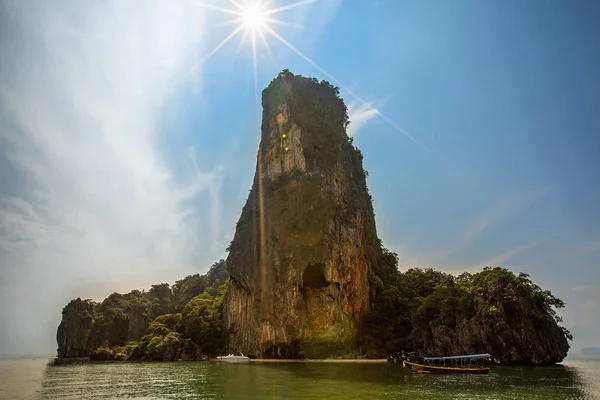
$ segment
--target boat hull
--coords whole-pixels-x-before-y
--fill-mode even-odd
[[[443,367],[429,366],[405,361],[403,366],[411,368],[414,371],[419,373],[440,374],[451,374],[455,373],[462,374],[486,374],[490,372],[490,367],[472,368]]]
[[[250,361],[248,357],[231,357],[223,356],[225,357],[220,356],[222,357],[217,357],[217,360],[224,362],[233,363],[247,363]]]

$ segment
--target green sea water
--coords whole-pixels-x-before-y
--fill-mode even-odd
[[[570,357],[561,366],[528,368],[512,367],[495,367],[489,375],[420,375],[411,373],[395,364],[315,363],[232,364],[209,362],[137,362],[79,362],[62,365],[49,365],[48,359],[0,359],[0,399],[241,399],[545,399],[600,399],[600,357]]]

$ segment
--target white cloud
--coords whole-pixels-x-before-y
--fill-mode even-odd
[[[366,125],[371,119],[379,115],[379,110],[373,107],[373,103],[369,103],[363,104],[364,103],[351,102],[348,107],[348,111],[350,122],[347,133],[350,137],[354,137],[362,127]]]
[[[427,242],[413,243],[411,247],[400,243],[391,248],[399,249],[401,257],[400,269],[407,269],[415,266],[424,267],[428,266],[441,269],[449,272],[478,271],[487,266],[500,266],[507,267],[506,263],[513,262],[521,255],[548,240],[551,235],[546,235],[540,239],[533,239],[508,249],[500,249],[489,252],[478,259],[471,256],[471,246],[482,237],[498,228],[543,199],[548,192],[547,188],[531,186],[533,187],[513,190],[489,205],[471,220],[466,222],[464,228],[452,235],[433,249]]]
[[[472,273],[480,271],[485,267],[503,267],[514,271],[512,272],[522,271],[522,268],[510,263],[512,262],[522,254],[527,252],[544,242],[544,238],[519,245],[505,251],[500,254],[475,263],[464,265],[459,264],[457,265],[441,265],[440,268],[444,270],[455,274],[459,274],[465,271]]]
[[[216,251],[220,240],[220,194],[223,171],[220,166],[203,173],[190,159],[188,175],[175,180],[157,147],[156,119],[161,106],[170,94],[172,82],[189,68],[202,52],[203,9],[187,2],[103,0],[76,4],[68,1],[10,3],[10,15],[3,21],[5,34],[0,38],[2,64],[0,68],[0,157],[7,157],[24,184],[18,193],[0,194],[0,280],[5,288],[0,294],[0,317],[6,316],[12,322],[3,326],[5,340],[0,340],[0,352],[45,350],[53,342],[54,332],[60,316],[60,309],[70,297],[88,294],[74,292],[77,285],[114,281],[123,276],[144,276],[189,268],[198,243],[212,243],[211,253]],[[39,347],[24,349],[17,333],[28,330],[35,331]],[[193,201],[206,194],[210,206],[196,216]],[[205,220],[210,230],[199,230],[197,225]],[[20,298],[17,307],[13,296]]]
[[[211,250],[213,253],[217,253],[222,242],[221,229],[221,200],[220,195],[224,169],[223,166],[217,166],[211,173],[205,173],[200,170],[197,164],[194,147],[190,147],[188,150],[188,154],[194,166],[198,182],[202,185],[202,189],[207,188],[211,206],[210,215],[209,215],[211,230]]]
[[[538,202],[547,194],[548,189],[540,187],[531,187],[511,192],[494,203],[477,217],[470,222],[463,231],[457,233],[450,241],[446,249],[442,250],[437,254],[432,255],[431,263],[436,264],[463,249],[472,243],[494,226],[504,223],[509,219],[517,215]],[[502,261],[503,256],[499,256],[496,261]],[[525,245],[525,249],[531,246]]]
[[[334,20],[342,4],[342,0],[319,0],[312,2],[309,0],[304,5],[295,9],[297,11],[292,15],[285,11],[277,14],[277,19],[294,25],[290,29],[285,26],[275,26],[280,33],[289,40],[298,41],[302,41],[302,46],[305,50],[316,42],[322,37],[324,28]],[[298,29],[293,29],[296,27],[301,27]]]

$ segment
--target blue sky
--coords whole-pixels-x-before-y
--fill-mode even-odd
[[[123,292],[204,271],[225,252],[253,179],[258,141],[252,46],[248,37],[241,43],[242,33],[212,52],[238,25],[222,25],[232,16],[205,5],[235,8],[230,2],[109,0],[75,5],[67,1],[6,1],[0,3],[0,196],[0,354],[53,353],[61,307],[74,297],[101,299],[115,290]],[[257,86],[261,91],[281,69],[338,83],[351,112],[351,134],[363,152],[380,235],[386,246],[400,254],[400,269],[429,266],[455,273],[497,265],[531,274],[533,280],[567,302],[564,324],[575,334],[574,349],[600,343],[600,87],[599,6],[597,2],[324,0],[307,2],[272,15],[289,25],[270,24],[298,53],[264,31],[270,52],[260,39],[257,45]],[[274,0],[273,8],[293,5],[294,1]]]

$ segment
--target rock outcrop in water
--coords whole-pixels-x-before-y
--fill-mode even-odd
[[[553,364],[563,360],[569,348],[570,333],[558,324],[561,320],[554,309],[565,306],[562,301],[533,283],[526,274],[515,274],[503,268],[487,268],[473,275],[464,273],[457,277],[430,269],[411,269],[403,273],[396,271],[388,273],[376,290],[372,311],[366,316],[363,334],[369,353],[375,356],[381,356],[407,349],[418,351],[424,355],[449,355],[491,353],[494,359],[503,364],[525,365],[530,364],[540,365]],[[388,257],[392,265],[395,257]]]
[[[416,346],[425,354],[470,354],[487,352],[503,364],[534,365],[554,364],[563,360],[568,353],[570,333],[556,323],[562,320],[552,308],[565,306],[563,302],[537,286],[524,274],[515,275],[510,271],[499,268],[485,270],[458,284],[453,288],[439,289],[423,302],[418,310],[415,326],[412,332]]]
[[[262,131],[253,186],[239,219],[226,263],[231,282],[225,300],[224,314],[230,349],[262,357],[318,357],[350,354],[356,347],[357,329],[369,307],[369,280],[379,247],[371,199],[367,189],[361,154],[352,144],[346,133],[347,109],[337,90],[328,83],[298,76],[284,71],[263,91],[262,100],[263,112]]]

